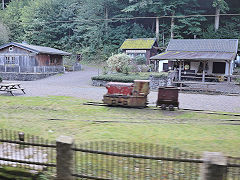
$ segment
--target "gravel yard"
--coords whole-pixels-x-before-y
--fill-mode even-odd
[[[13,92],[18,96],[69,96],[78,97],[90,100],[97,101],[101,101],[103,96],[106,92],[106,89],[103,87],[95,87],[91,86],[91,77],[98,75],[98,68],[83,66],[84,70],[77,72],[68,72],[64,74],[56,75],[45,79],[34,81],[24,81],[20,82],[25,89],[26,93],[25,95],[22,94],[22,92]],[[240,96],[211,95],[198,94],[194,94],[180,93],[179,96],[180,108],[198,109],[207,110],[217,111],[236,112],[240,112]],[[157,98],[157,92],[151,92],[149,96],[149,104],[154,105]],[[7,95],[6,93],[0,93],[3,95]]]

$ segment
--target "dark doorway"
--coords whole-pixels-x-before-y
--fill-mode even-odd
[[[169,70],[168,67],[168,63],[163,63],[163,71],[168,71]]]
[[[225,69],[226,63],[224,62],[213,62],[213,73],[224,74],[225,74]]]

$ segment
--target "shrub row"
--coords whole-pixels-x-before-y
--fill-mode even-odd
[[[160,77],[165,76],[165,77],[168,75],[164,74],[160,74],[156,75],[150,74],[130,74],[128,75],[120,73],[116,73],[118,74],[113,74],[103,75],[92,77],[92,80],[100,80],[104,81],[119,82],[133,82],[135,80],[148,80],[150,75],[154,76],[155,77]]]

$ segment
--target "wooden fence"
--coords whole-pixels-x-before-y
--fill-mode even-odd
[[[199,179],[209,180],[213,177],[220,177],[217,179],[229,179],[240,180],[240,158],[228,157],[221,156],[221,153],[205,153],[203,157],[198,155],[175,148],[168,147],[155,144],[120,142],[113,141],[109,142],[94,142],[78,144],[73,144],[73,138],[62,136],[55,141],[50,142],[39,137],[19,132],[0,129],[0,166],[16,166],[24,168],[33,169],[39,171],[50,171],[56,173],[57,179],[63,179],[68,180],[76,178],[87,179],[97,179],[101,180],[120,179],[169,179],[173,180],[178,179],[190,180]]]

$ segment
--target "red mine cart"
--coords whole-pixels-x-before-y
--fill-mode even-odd
[[[135,80],[134,83],[127,83],[111,82],[106,85],[106,87],[108,90],[107,95],[106,93],[103,97],[103,102],[108,105],[113,106],[117,106],[136,107],[146,107],[147,103],[147,96],[149,93],[149,81],[147,80]]]
[[[175,106],[176,107],[179,109],[178,95],[179,89],[175,87],[160,87],[158,90],[158,98],[156,104],[156,106],[160,106],[162,108],[160,109],[166,110],[167,106],[169,109],[169,110],[173,111]]]

